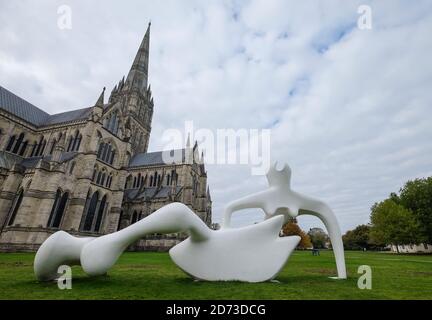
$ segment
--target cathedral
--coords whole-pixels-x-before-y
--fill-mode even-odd
[[[172,202],[182,202],[192,210],[210,227],[212,217],[211,200],[203,158],[199,152],[197,144],[188,142],[184,148],[176,151],[181,157],[180,161],[166,162],[162,152],[147,152],[151,130],[154,102],[148,80],[150,23],[128,74],[112,90],[106,102],[104,89],[94,105],[87,108],[51,115],[0,86],[0,252],[35,251],[48,236],[60,229],[77,236],[98,236],[122,229],[147,216],[163,206]],[[145,237],[132,246],[130,250],[167,250],[185,238],[184,234],[159,235],[154,234]]]

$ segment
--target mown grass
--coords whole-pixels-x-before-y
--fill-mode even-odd
[[[312,256],[310,252],[296,251],[277,278],[280,283],[267,282],[254,284],[235,282],[195,282],[174,265],[167,253],[125,253],[111,270],[107,276],[92,278],[85,275],[80,267],[73,267],[73,277],[72,290],[60,290],[55,282],[45,283],[36,282],[33,272],[33,264],[34,254],[26,253],[0,254],[0,299],[432,299],[432,256],[402,255],[387,253],[359,252],[346,252],[348,280],[334,280],[328,278],[335,275],[335,265],[332,252],[321,252],[321,256]],[[357,270],[360,265],[369,265],[372,269],[372,290],[360,290],[357,286],[358,277]]]

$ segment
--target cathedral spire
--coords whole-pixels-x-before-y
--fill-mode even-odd
[[[104,103],[104,93],[106,88],[104,87],[102,92],[99,97],[95,105],[96,106],[103,107]]]
[[[148,75],[149,53],[150,33],[150,29],[151,23],[149,23],[147,30],[140,46],[137,53],[131,68],[126,79],[126,82],[128,89],[136,89],[143,92],[147,89],[148,81]]]

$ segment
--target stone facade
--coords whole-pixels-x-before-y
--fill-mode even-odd
[[[145,217],[166,204],[177,201],[188,205],[206,224],[211,225],[211,201],[205,168],[196,143],[181,150],[182,160],[167,164],[163,161],[162,152],[147,152],[150,135],[154,104],[148,79],[150,24],[128,75],[119,82],[112,91],[105,104],[105,88],[93,107],[52,115],[48,114],[0,86],[0,251],[34,251],[50,235],[60,229],[79,236],[96,236],[117,231]],[[150,235],[133,246],[137,250],[167,250],[181,240],[186,235]]]

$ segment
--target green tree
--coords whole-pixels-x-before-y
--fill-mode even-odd
[[[416,179],[412,181],[408,181],[400,191],[399,199],[399,203],[407,209],[411,210],[419,224],[419,233],[424,242],[432,243],[432,177],[421,179]]]
[[[297,235],[301,237],[301,239],[297,247],[301,249],[306,249],[312,247],[312,244],[310,239],[308,235],[302,230],[301,229],[295,221],[289,221],[283,226],[282,233],[283,236],[288,236]]]
[[[361,250],[364,248],[368,249],[371,247],[369,238],[370,226],[366,225],[358,225],[354,230],[350,230],[346,232],[343,236],[343,241],[345,249],[352,250]]]
[[[309,236],[311,241],[314,248],[319,249],[326,248],[326,244],[329,240],[329,238],[328,236],[322,229],[318,228],[312,228],[308,233]]]
[[[425,240],[419,235],[419,224],[411,210],[405,208],[391,199],[387,199],[379,203],[374,204],[371,210],[371,222],[370,237],[373,242],[378,243],[395,244],[393,245],[419,243]]]

